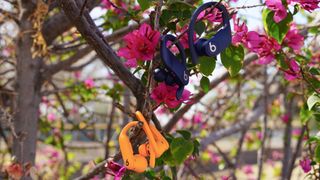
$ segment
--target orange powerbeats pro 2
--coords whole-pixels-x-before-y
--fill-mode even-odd
[[[150,167],[154,167],[155,163],[155,158],[161,157],[160,156],[169,148],[169,144],[159,131],[157,130],[155,126],[151,125],[148,125],[145,119],[141,113],[142,112],[137,111],[136,114],[138,120],[144,123],[143,125],[143,129],[145,132],[147,136],[149,141],[146,143],[139,146],[139,154],[143,155],[144,156],[150,156]],[[153,157],[153,153],[155,153],[155,157],[154,159]],[[146,127],[145,125],[146,123]]]
[[[146,158],[143,156],[138,154],[134,154],[130,140],[128,136],[127,135],[127,131],[132,127],[137,125],[138,123],[139,122],[135,121],[127,124],[122,130],[119,136],[119,139],[120,149],[124,163],[127,169],[132,170],[136,172],[141,173],[145,171],[148,165]]]
[[[148,165],[146,157],[150,156],[149,162],[149,166],[153,168],[155,165],[155,158],[159,157],[169,148],[169,144],[159,131],[153,125],[149,125],[145,119],[141,112],[138,111],[135,113],[138,120],[143,123],[142,127],[144,131],[147,136],[148,142],[143,144],[139,146],[139,154],[134,154],[129,138],[127,135],[127,131],[132,127],[137,125],[138,123],[137,121],[131,122],[126,125],[123,129],[120,134],[119,139],[120,148],[124,163],[127,169],[132,170],[136,172],[141,173],[145,171]]]

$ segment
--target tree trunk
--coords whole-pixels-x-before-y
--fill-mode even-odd
[[[29,17],[32,13],[36,6],[36,1],[29,0],[31,1],[21,1],[21,8],[22,14],[19,25],[20,29],[20,35],[18,40],[16,49],[17,51],[17,86],[16,86],[18,95],[17,97],[14,122],[14,129],[17,135],[14,139],[13,148],[13,154],[20,164],[30,163],[34,166],[35,160],[37,135],[39,112],[39,106],[41,99],[40,91],[41,85],[40,74],[41,62],[40,58],[33,59],[32,56],[31,49],[33,41],[32,36],[34,34],[32,30],[32,24]]]

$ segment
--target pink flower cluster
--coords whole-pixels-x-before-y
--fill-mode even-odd
[[[280,45],[274,38],[263,35],[258,33],[254,31],[249,31],[245,23],[244,22],[241,24],[238,19],[234,21],[234,27],[235,33],[232,39],[233,45],[237,45],[242,44],[248,49],[252,52],[259,54],[259,59],[258,64],[269,64],[275,57],[275,53],[281,49]],[[284,39],[282,45],[286,45],[292,49],[293,49],[295,53],[299,53],[303,45],[304,38],[299,32],[295,24],[292,23],[289,30]],[[294,60],[288,60],[288,70],[284,70],[285,72],[285,78],[290,81],[301,77],[299,64]]]
[[[284,6],[284,4],[282,4],[282,0],[266,0],[266,4],[268,8],[269,9],[273,11],[274,11],[274,16],[273,18],[276,23],[278,23],[287,17],[287,7]],[[287,0],[287,3],[293,5],[298,4],[304,9],[310,12],[318,8],[319,8],[319,1],[317,0]]]
[[[256,53],[259,55],[259,59],[258,63],[261,64],[269,64],[275,57],[274,55],[281,47],[277,41],[274,38],[266,36],[267,35],[260,34],[254,31],[248,31],[247,27],[243,22],[240,26],[239,21],[238,19],[236,22],[235,20],[234,28],[236,32],[232,39],[232,43],[235,45],[239,45],[241,43],[248,49],[252,52]]]
[[[300,34],[295,23],[291,23],[293,24],[290,24],[290,28],[285,37],[284,42],[287,46],[293,49],[295,53],[299,53],[304,42],[304,36]]]
[[[114,176],[114,180],[121,180],[122,178],[122,177],[126,171],[126,167],[119,164],[115,162],[111,161],[105,164],[105,166],[107,169],[108,171],[110,168],[111,172],[107,171],[107,174],[109,174],[113,176]]]
[[[291,59],[290,61],[289,59],[289,66],[288,70],[285,70],[284,73],[285,73],[284,76],[286,80],[291,81],[301,77],[300,68],[298,64],[295,60]]]
[[[152,60],[153,57],[157,47],[160,36],[159,32],[152,29],[150,25],[146,24],[142,24],[140,28],[128,34],[124,37],[124,40],[126,44],[126,47],[120,48],[118,52],[118,56],[126,58],[127,60],[125,63],[126,66],[131,67],[137,67],[137,62],[138,60],[145,61]]]
[[[154,88],[151,94],[151,98],[156,101],[156,102],[158,105],[162,103],[163,103],[169,108],[175,108],[181,104],[182,103],[186,103],[190,102],[190,95],[191,95],[190,91],[189,91],[185,89],[183,92],[181,99],[179,100],[176,99],[176,92],[178,88],[178,86],[169,86],[164,83],[159,83],[157,87]]]
[[[120,8],[116,8],[115,5],[114,7],[112,2],[109,1],[111,0],[102,0],[101,2],[103,6],[103,8],[112,10],[114,13],[118,14],[118,15],[122,13],[122,10]],[[127,8],[125,3],[121,0],[118,0],[117,6],[119,6],[124,9],[126,9]]]
[[[310,12],[318,8],[319,8],[319,0],[286,0],[289,2],[287,3],[294,4],[300,4],[302,8]]]
[[[212,9],[214,10],[210,9],[206,10],[201,12],[198,17],[197,20],[201,20],[205,19],[213,23],[218,22],[216,23],[221,23],[222,21],[222,13],[216,8]]]
[[[311,160],[309,158],[305,158],[301,160],[300,159],[299,164],[300,166],[305,173],[309,173],[307,172],[311,171]]]
[[[89,89],[93,88],[95,85],[94,80],[91,78],[89,78],[85,80],[84,83],[86,88]]]
[[[269,9],[273,11],[274,11],[274,15],[273,20],[277,23],[278,23],[284,19],[285,19],[287,15],[287,11],[285,6],[283,5],[281,0],[266,0],[266,4]]]

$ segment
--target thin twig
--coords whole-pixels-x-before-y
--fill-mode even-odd
[[[114,119],[115,111],[115,107],[117,106],[112,106],[111,108],[110,117],[105,119],[109,119],[108,125],[106,130],[107,132],[106,131],[106,136],[107,140],[106,138],[105,149],[105,158],[106,160],[109,156],[109,151],[110,153],[109,147],[110,149],[109,144],[109,143],[111,139],[111,134],[112,136],[111,132]],[[113,105],[115,101],[115,100],[116,99],[111,100],[113,101]]]
[[[289,119],[287,123],[286,124],[284,135],[284,149],[283,151],[284,157],[282,161],[282,171],[281,175],[282,179],[288,179],[290,168],[291,157],[292,153],[291,144],[292,119],[292,107],[293,101],[291,98],[288,103],[287,101],[285,104],[285,111],[287,116],[289,116]],[[284,100],[286,96],[284,96]]]
[[[245,138],[245,134],[246,134],[248,128],[246,128],[241,132],[241,136],[238,143],[238,148],[235,156],[235,160],[233,169],[232,176],[235,180],[236,178],[236,171],[240,163],[240,158],[242,150],[243,143]]]
[[[262,132],[263,136],[262,138],[261,147],[258,152],[258,178],[256,179],[260,180],[262,175],[263,168],[263,164],[265,152],[265,143],[267,136],[267,129],[268,123],[267,125],[268,115],[268,98],[269,92],[268,94],[269,89],[267,81],[268,81],[267,65],[264,68],[264,91],[263,95],[264,101],[264,114],[262,126]]]

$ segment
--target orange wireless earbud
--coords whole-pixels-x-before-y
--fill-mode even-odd
[[[159,157],[169,148],[169,144],[159,131],[153,125],[149,125],[145,119],[141,112],[138,111],[135,113],[138,120],[143,123],[142,127],[148,139],[148,142],[139,146],[139,154],[134,154],[129,138],[126,133],[132,127],[137,125],[138,121],[131,122],[126,125],[122,130],[119,136],[119,140],[120,148],[123,160],[127,169],[132,170],[136,172],[141,173],[145,171],[148,165],[146,157],[150,156],[149,162],[149,166],[153,168],[155,165],[155,158]]]
[[[143,129],[145,132],[148,138],[149,142],[146,143],[139,146],[139,154],[140,154],[146,157],[149,156],[150,156],[150,167],[154,167],[155,163],[155,158],[157,158],[161,156],[169,147],[169,144],[159,131],[157,130],[155,126],[151,125],[148,125],[147,121],[146,121],[141,112],[137,111],[136,114],[137,117],[139,121],[143,122]]]
[[[140,173],[144,172],[147,168],[148,164],[146,159],[144,156],[137,154],[134,155],[134,154],[129,138],[126,133],[132,127],[137,125],[138,123],[139,122],[135,121],[127,124],[122,130],[119,136],[119,139],[120,149],[124,163],[127,169],[132,170],[136,172]]]

